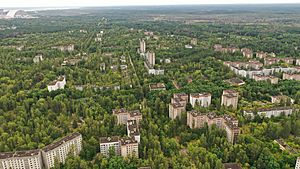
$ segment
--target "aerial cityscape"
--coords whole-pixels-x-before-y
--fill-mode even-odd
[[[0,169],[194,169],[300,169],[300,4],[269,4],[226,4],[122,6],[95,6],[48,8],[17,8],[1,7],[0,12]]]

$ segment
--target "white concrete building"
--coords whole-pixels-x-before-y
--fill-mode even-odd
[[[211,103],[211,96],[213,96],[209,93],[193,93],[195,94],[190,94],[190,105],[191,103],[192,107],[194,107],[198,104],[200,106],[205,107],[209,107]]]
[[[66,80],[65,76],[60,76],[58,79],[50,83],[47,87],[49,92],[54,91],[60,89],[64,89],[64,88],[66,84]]]
[[[300,169],[300,157],[298,157],[296,161],[295,168],[296,169]]]
[[[119,138],[118,136],[114,136],[112,137],[101,137],[100,140],[100,153],[104,155],[105,156],[109,156],[109,151],[110,149],[114,149],[116,155],[120,155],[121,154]]]
[[[41,55],[36,55],[33,59],[34,64],[35,63],[38,63],[43,61],[43,55],[39,54]]]
[[[38,148],[37,150],[23,151],[14,152],[10,152],[0,153],[0,169],[41,169],[43,168],[43,164],[42,159],[41,152]]]
[[[74,133],[61,139],[56,142],[52,143],[53,144],[48,145],[42,149],[42,154],[44,165],[46,169],[50,169],[50,168],[54,167],[55,161],[58,160],[58,162],[63,163],[65,163],[65,161],[69,153],[73,153],[74,155],[78,155],[80,152],[82,148],[82,135],[79,133]]]

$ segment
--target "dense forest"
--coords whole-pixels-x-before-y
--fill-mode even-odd
[[[277,85],[240,77],[246,84],[241,86],[232,86],[225,80],[237,77],[229,68],[223,65],[223,61],[246,61],[241,53],[220,53],[214,51],[213,46],[218,43],[227,46],[246,47],[256,51],[274,52],[279,57],[287,57],[300,58],[299,17],[299,6],[281,8],[276,5],[275,10],[270,9],[263,12],[253,7],[241,10],[222,11],[215,7],[209,12],[191,7],[164,7],[153,7],[147,10],[136,10],[129,7],[121,10],[99,9],[89,9],[46,11],[34,13],[39,18],[25,19],[1,20],[0,45],[0,152],[27,150],[41,148],[68,134],[76,131],[83,135],[83,146],[80,156],[70,156],[64,164],[58,165],[54,168],[67,168],[133,169],[143,166],[150,166],[155,169],[166,168],[180,169],[185,168],[222,169],[224,163],[232,162],[241,164],[243,168],[260,169],[294,169],[297,157],[300,156],[300,113],[296,110],[292,115],[267,118],[256,116],[253,120],[243,116],[243,110],[272,106],[270,96],[285,95],[295,100],[293,107],[299,110],[300,100],[300,81],[288,80],[280,80]],[[230,144],[226,139],[225,131],[214,126],[208,126],[198,129],[190,129],[187,125],[185,112],[181,119],[171,120],[168,115],[170,101],[173,93],[192,93],[210,92],[212,96],[212,104],[208,108],[196,107],[197,111],[214,112],[220,115],[229,114],[238,118],[241,133],[236,144]],[[137,109],[141,110],[143,118],[141,122],[141,142],[139,146],[139,158],[132,157],[126,158],[114,155],[106,157],[100,154],[99,137],[114,136],[126,136],[126,126],[116,124],[117,119],[111,111],[118,108]],[[143,64],[144,60],[137,52],[140,38],[146,39],[147,50],[156,52],[156,63],[165,70],[165,74],[156,76],[148,74]],[[221,96],[224,89],[236,89],[240,94],[238,110],[221,106]],[[66,75],[66,89],[48,92],[47,85],[61,75]],[[167,91],[149,91],[149,83],[165,83]],[[59,51],[52,46],[75,44],[75,50],[70,52]],[[281,150],[279,145],[273,141],[277,139],[283,140],[295,151]],[[192,38],[198,38],[198,43],[191,49],[186,49],[185,45],[190,43]],[[62,65],[63,61],[76,58],[80,61],[74,65]],[[44,60],[38,63],[33,63],[33,58],[41,53]],[[145,37],[144,31],[151,31],[159,38]],[[100,42],[95,40],[100,31],[104,31]],[[291,9],[282,17],[279,13],[288,9]],[[170,59],[171,63],[159,62],[165,59]],[[84,86],[84,90],[78,90],[76,86]],[[125,70],[120,67],[124,64],[128,66]],[[125,58],[125,64],[120,61],[121,57]],[[253,16],[259,21],[250,21]],[[13,30],[8,28],[12,26],[17,28]],[[193,110],[189,104],[187,110]],[[282,102],[274,106],[282,106]],[[185,20],[179,19],[186,16]]]

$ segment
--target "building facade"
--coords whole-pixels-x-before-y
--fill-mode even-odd
[[[80,152],[82,148],[82,135],[79,133],[74,133],[61,139],[56,142],[52,143],[53,144],[48,145],[42,149],[42,155],[45,168],[48,169],[54,167],[55,162],[56,160],[60,163],[65,163],[65,161],[69,153],[73,153],[74,155],[78,155]]]
[[[295,168],[296,169],[300,169],[300,157],[298,157],[296,161]]]
[[[103,155],[108,157],[109,155],[109,153],[110,149],[114,149],[116,155],[120,155],[121,154],[119,138],[118,136],[114,136],[112,137],[101,137],[100,140],[100,153]]]
[[[66,80],[65,76],[60,76],[58,79],[50,83],[47,87],[49,92],[54,91],[60,89],[64,89],[64,88],[66,84]]]
[[[215,113],[202,113],[195,111],[191,111],[187,112],[187,124],[190,128],[194,129],[197,128],[201,128],[205,126],[206,123],[208,126],[215,125],[219,128],[225,129],[228,142],[232,143],[236,143],[238,136],[240,132],[238,125],[238,120],[228,115],[217,116]]]
[[[181,113],[185,111],[186,111],[186,106],[188,102],[188,98],[189,98],[187,94],[183,93],[175,93],[174,95],[173,93],[173,98],[171,98],[171,103],[169,105],[169,116],[171,119],[175,119],[177,117],[181,118]]]
[[[237,109],[238,101],[238,95],[239,95],[237,91],[233,90],[224,90],[222,95],[221,104],[222,105],[226,106],[227,107],[231,106],[235,109]]]
[[[142,39],[140,39],[140,47],[139,52],[142,53],[146,53],[146,42]]]
[[[0,169],[41,169],[43,168],[43,164],[41,152],[38,148],[37,150],[24,151],[12,152],[0,153]]]
[[[138,158],[139,157],[138,148],[139,146],[137,141],[131,138],[123,138],[120,140],[121,150],[121,156],[124,157],[134,156]]]
[[[191,103],[192,107],[196,107],[194,106],[198,105],[202,107],[209,107],[211,103],[211,96],[213,96],[209,93],[192,93],[194,94],[190,94],[190,105]]]
[[[123,125],[127,124],[127,121],[130,120],[136,120],[138,124],[142,119],[142,115],[140,111],[138,110],[129,110],[122,108],[120,109],[114,109],[113,112],[113,116],[114,114],[117,118],[117,124],[119,125]]]

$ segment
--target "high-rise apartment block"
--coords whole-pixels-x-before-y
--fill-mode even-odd
[[[237,109],[238,101],[238,97],[239,93],[237,91],[233,90],[224,90],[223,93],[222,98],[221,105],[227,106],[227,107],[231,106],[235,109]]]
[[[171,98],[171,103],[169,105],[169,116],[171,119],[175,119],[177,117],[181,118],[181,113],[185,111],[186,111],[186,106],[188,102],[188,95],[184,93],[178,93],[173,95],[173,98]]]
[[[210,126],[214,124],[219,128],[221,128],[225,130],[227,135],[227,138],[228,142],[232,143],[236,143],[239,133],[238,120],[228,115],[217,116],[216,114],[212,113],[205,114],[197,112],[198,111],[189,111],[191,112],[187,112],[187,124],[190,128],[194,129],[195,128],[200,128],[204,127],[205,123],[207,123],[209,127]]]
[[[140,111],[138,110],[129,110],[122,108],[120,109],[114,109],[113,111],[113,115],[117,116],[117,123],[118,125],[122,125],[126,124],[128,120],[136,120],[138,124],[139,123],[141,119],[142,121],[142,115]]]
[[[193,108],[194,107],[197,105],[203,107],[209,107],[211,103],[211,96],[213,96],[209,93],[192,93],[194,94],[190,94],[190,102]]]

